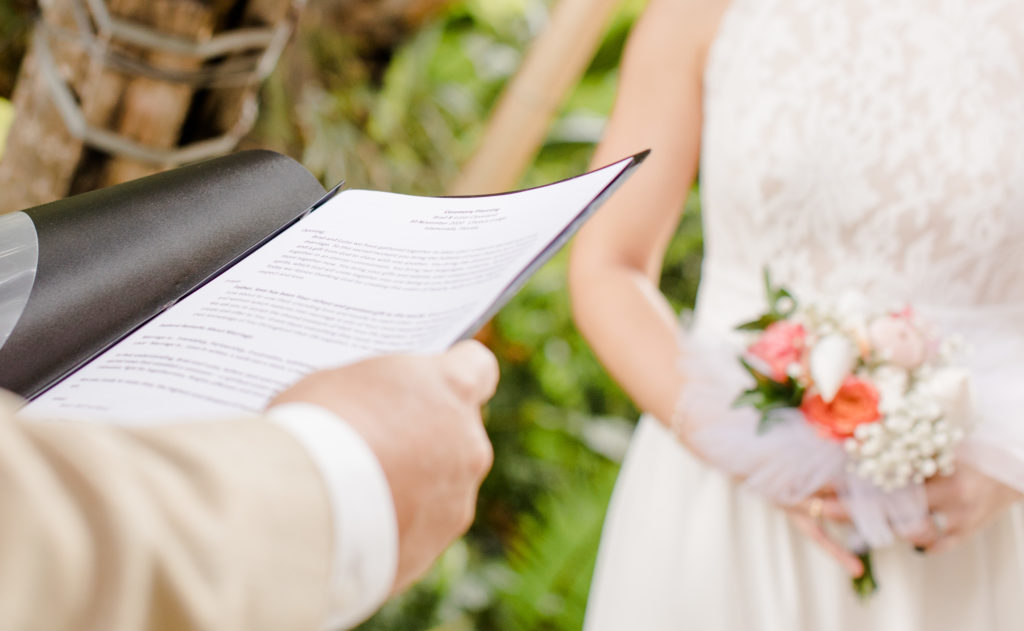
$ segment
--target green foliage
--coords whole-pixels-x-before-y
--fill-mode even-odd
[[[763,331],[773,324],[788,318],[795,312],[798,306],[794,296],[784,287],[774,285],[771,280],[770,271],[766,268],[763,272],[763,279],[766,299],[769,306],[768,311],[755,320],[741,324],[736,328],[741,331]]]
[[[592,476],[549,493],[544,497],[536,515],[526,515],[521,521],[518,533],[510,544],[509,564],[513,578],[501,593],[500,605],[506,614],[507,625],[503,628],[515,631],[576,631],[580,628],[595,560],[594,553],[599,541],[605,508],[614,484],[617,468],[606,462],[596,470]]]
[[[352,44],[330,28],[306,23],[300,31],[295,46],[267,84],[259,131],[262,140],[301,156],[301,161],[327,185],[345,179],[351,186],[417,194],[441,194],[475,146],[491,108],[505,83],[519,67],[522,51],[543,24],[548,4],[542,0],[482,0],[457,3],[395,52],[382,78],[378,82],[358,59]],[[294,85],[294,76],[304,76],[301,86]]]
[[[761,413],[757,431],[762,434],[767,431],[775,424],[785,418],[775,413],[781,410],[796,408],[800,406],[806,389],[792,377],[788,377],[782,382],[776,381],[753,366],[745,359],[741,358],[740,362],[745,370],[754,378],[754,385],[740,394],[738,398],[733,402],[734,407],[752,406]]]
[[[30,29],[37,9],[35,0],[0,0],[0,98],[10,98],[12,93],[19,66],[27,46]]]
[[[10,102],[0,97],[0,156],[2,156],[5,142],[10,126],[13,121],[13,107]]]
[[[754,380],[753,386],[743,392],[733,403],[734,407],[752,406],[761,413],[757,431],[762,434],[784,418],[776,413],[782,410],[800,407],[806,388],[788,375],[783,381],[779,381],[763,372],[744,358],[740,358],[740,362],[745,370]],[[770,272],[767,268],[762,272],[766,299],[769,306],[768,310],[756,319],[739,325],[736,330],[750,332],[763,332],[774,324],[786,320],[796,311],[797,303],[792,294],[783,287],[774,285],[771,279]]]

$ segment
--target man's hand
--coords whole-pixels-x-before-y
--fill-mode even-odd
[[[493,355],[478,342],[461,342],[441,356],[392,356],[375,358],[337,369],[315,373],[278,395],[269,405],[299,402],[315,403],[337,415],[358,431],[376,455],[388,479],[396,511],[399,533],[399,564],[394,591],[399,592],[424,573],[440,553],[472,524],[479,486],[492,465],[493,452],[481,421],[480,408],[493,394],[498,380],[498,365]]]

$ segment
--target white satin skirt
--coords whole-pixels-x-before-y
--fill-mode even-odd
[[[880,589],[867,604],[854,597],[849,579],[836,562],[791,525],[785,513],[691,456],[658,420],[646,416],[640,421],[621,471],[606,519],[586,616],[585,631],[733,630],[738,631],[876,631],[1018,631],[1024,628],[1024,510],[1018,504],[961,545],[937,555],[923,556],[904,542],[872,553]]]

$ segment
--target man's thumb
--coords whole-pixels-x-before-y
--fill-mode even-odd
[[[459,394],[476,404],[482,404],[491,398],[495,391],[499,376],[498,362],[494,356],[485,346],[474,340],[467,340],[456,344],[442,355],[442,366],[446,376]]]

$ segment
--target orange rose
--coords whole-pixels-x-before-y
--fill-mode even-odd
[[[875,387],[870,383],[851,376],[846,379],[831,402],[827,404],[819,393],[809,393],[805,396],[800,408],[809,422],[817,427],[819,431],[824,437],[839,441],[852,436],[856,426],[877,421],[882,417],[879,410],[879,394]]]

